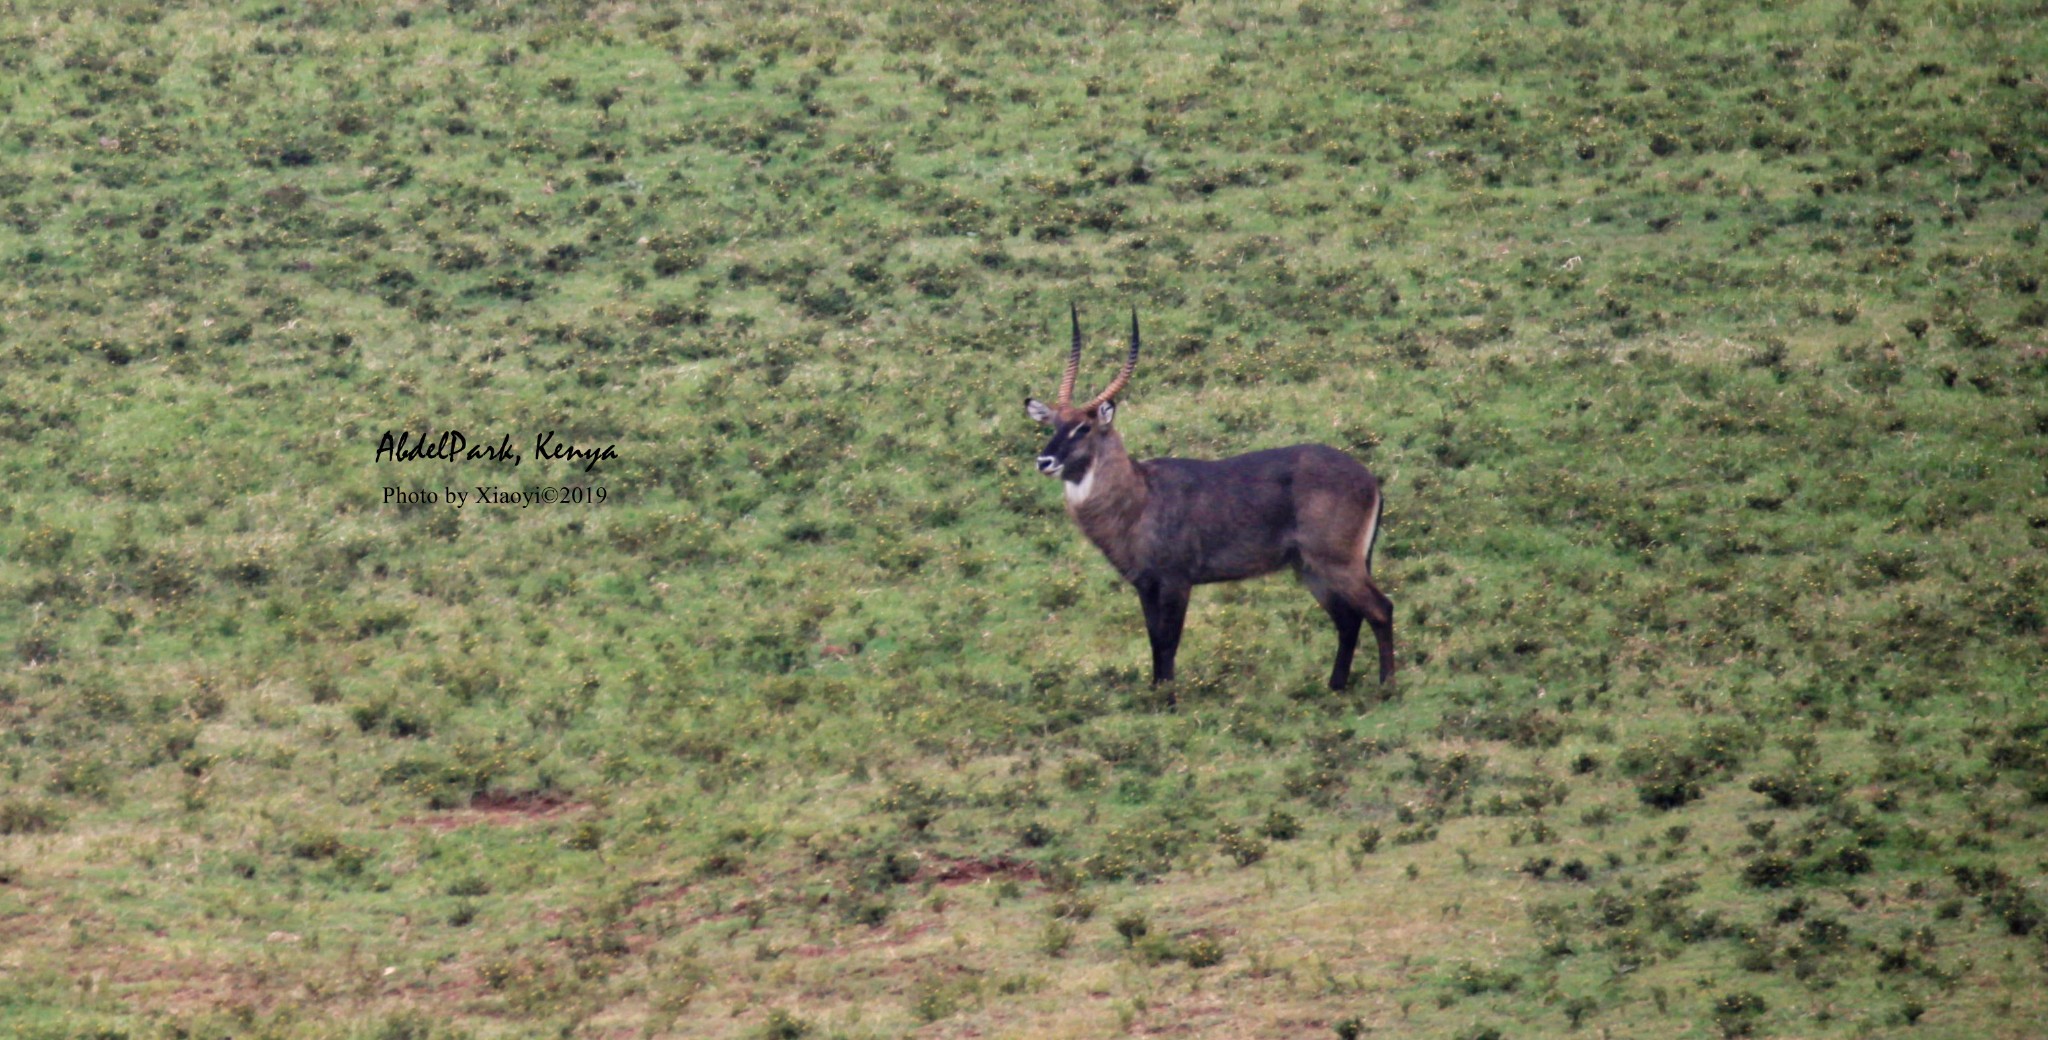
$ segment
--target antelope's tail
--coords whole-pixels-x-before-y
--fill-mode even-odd
[[[1384,494],[1375,481],[1373,510],[1364,530],[1362,540],[1362,554],[1368,575],[1372,573],[1373,557],[1384,509]]]

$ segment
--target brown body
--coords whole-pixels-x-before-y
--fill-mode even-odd
[[[1078,408],[1069,404],[1079,351],[1078,322],[1059,404],[1027,400],[1027,413],[1055,431],[1038,460],[1040,471],[1062,479],[1070,516],[1140,596],[1153,652],[1153,682],[1170,681],[1191,587],[1294,569],[1334,622],[1340,644],[1329,682],[1333,690],[1346,686],[1361,624],[1370,624],[1378,647],[1380,681],[1390,681],[1395,667],[1391,603],[1372,581],[1371,560],[1383,506],[1377,481],[1365,467],[1343,452],[1319,444],[1261,451],[1220,460],[1130,459],[1114,426],[1114,395],[1126,385],[1137,361],[1138,333],[1134,314],[1131,350],[1121,375],[1095,399]]]

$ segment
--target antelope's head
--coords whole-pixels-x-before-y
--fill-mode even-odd
[[[1139,333],[1137,315],[1133,308],[1129,351],[1121,370],[1105,389],[1084,404],[1076,406],[1072,402],[1081,359],[1082,339],[1077,310],[1070,305],[1073,322],[1072,344],[1055,403],[1049,405],[1034,398],[1026,398],[1027,415],[1053,430],[1052,436],[1036,458],[1038,470],[1049,476],[1079,480],[1092,462],[1103,437],[1111,435],[1116,396],[1130,382],[1139,356]]]

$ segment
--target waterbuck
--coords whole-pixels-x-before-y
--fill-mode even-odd
[[[1105,389],[1078,408],[1071,403],[1081,358],[1082,338],[1077,309],[1072,307],[1073,340],[1055,404],[1026,398],[1028,416],[1054,431],[1035,461],[1040,472],[1062,480],[1068,514],[1139,595],[1152,648],[1154,685],[1170,682],[1192,586],[1251,578],[1291,566],[1335,624],[1339,643],[1328,686],[1342,690],[1349,678],[1361,622],[1370,624],[1378,647],[1380,682],[1389,681],[1395,669],[1392,604],[1371,579],[1371,562],[1384,504],[1377,480],[1360,462],[1331,447],[1313,444],[1266,450],[1214,461],[1168,458],[1133,461],[1114,427],[1115,398],[1131,380],[1139,357],[1138,318],[1133,309],[1129,351],[1120,371]]]

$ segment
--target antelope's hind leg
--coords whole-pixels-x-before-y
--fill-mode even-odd
[[[1374,585],[1361,562],[1337,569],[1337,574],[1324,574],[1305,568],[1302,574],[1304,583],[1332,620],[1338,636],[1337,652],[1329,682],[1330,689],[1341,690],[1348,684],[1361,623],[1370,625],[1377,645],[1379,660],[1379,681],[1384,684],[1391,680],[1395,666],[1392,602]]]
[[[1332,690],[1343,690],[1348,683],[1363,615],[1343,597],[1326,588],[1319,588],[1318,583],[1310,582],[1311,591],[1334,623],[1338,638],[1337,652],[1328,684]]]
[[[1379,659],[1379,682],[1384,685],[1392,681],[1396,665],[1393,626],[1393,603],[1367,578],[1359,595],[1361,608],[1366,621],[1371,627],[1376,641]]]

